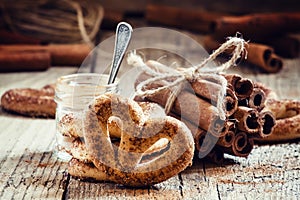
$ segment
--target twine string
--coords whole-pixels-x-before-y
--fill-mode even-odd
[[[81,7],[79,3],[70,1],[71,2],[65,1],[69,3],[70,3],[71,6],[76,10],[78,22],[78,27],[83,40],[84,41],[91,46],[93,46],[93,41],[92,43],[91,39],[88,34],[85,27],[84,19]]]

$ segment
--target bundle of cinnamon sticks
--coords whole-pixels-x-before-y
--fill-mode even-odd
[[[221,162],[225,153],[241,157],[247,157],[253,148],[255,139],[267,137],[271,134],[275,125],[275,118],[272,112],[263,109],[265,106],[265,94],[263,90],[255,85],[250,79],[244,78],[236,74],[223,74],[227,81],[226,93],[225,97],[221,100],[225,111],[226,119],[221,119],[216,105],[219,100],[217,95],[222,86],[217,81],[210,79],[198,79],[188,80],[184,88],[180,91],[173,104],[170,115],[179,119],[184,122],[191,131],[193,135],[199,158],[209,157],[216,162]],[[164,107],[170,95],[172,95],[174,88],[168,88],[148,96],[142,100],[151,101],[157,103]],[[163,81],[159,81],[147,85],[145,90],[160,87],[166,83]],[[160,63],[151,60],[146,62],[148,66],[154,69],[159,68]],[[137,84],[149,78],[150,75],[143,73],[138,77]]]

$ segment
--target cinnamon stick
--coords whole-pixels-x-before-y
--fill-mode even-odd
[[[202,159],[203,158],[207,156],[212,150],[216,144],[216,142],[217,138],[212,135],[208,133],[206,133],[202,134],[197,136],[199,137],[195,138],[195,145],[196,149],[198,152],[198,158]]]
[[[261,138],[257,138],[256,141],[260,143],[280,143],[298,139],[300,138],[300,101],[296,100],[282,99],[284,100],[277,100],[276,97],[277,95],[270,89],[260,83],[255,83],[256,87],[262,88],[266,94],[267,99],[266,101],[266,105],[262,112],[271,112],[276,119],[276,121],[271,134],[267,137]]]
[[[216,140],[218,139],[211,135],[207,135],[207,132],[204,130],[200,128],[186,119],[181,117],[174,113],[170,113],[169,115],[176,118],[176,119],[180,120],[185,123],[188,128],[190,129],[192,134],[194,138],[195,147],[199,154],[204,155],[201,158],[205,156],[208,152],[209,153],[215,144],[214,142],[218,141]]]
[[[263,84],[259,82],[254,82],[254,87],[257,88],[261,89],[265,94],[266,101],[270,99],[277,99],[277,94],[272,90]]]
[[[211,135],[202,129],[198,127],[189,121],[173,113],[170,113],[170,116],[174,117],[184,122],[191,131],[193,135],[195,143],[196,150],[197,150],[199,154],[198,155],[199,158],[203,158],[205,156],[215,163],[220,163],[223,161],[224,157],[224,153],[222,149],[225,147],[228,148],[232,146],[235,136],[235,123],[231,122],[227,122],[227,129],[225,130],[223,135],[219,137],[219,138],[212,135]]]
[[[224,16],[219,18],[215,20],[214,24],[212,27],[212,32],[214,36],[219,38],[223,38],[227,36],[234,35],[238,32],[242,33],[244,38],[252,40],[262,40],[263,38],[267,38],[271,35],[276,36],[285,34],[283,33],[296,32],[300,30],[300,12],[283,12],[281,13],[268,13],[252,14],[241,16]]]
[[[248,103],[250,108],[253,108],[257,110],[262,110],[265,106],[265,102],[266,100],[264,91],[262,89],[255,87],[254,87],[253,91],[250,96],[249,99]]]
[[[218,101],[218,97],[217,93],[221,90],[221,85],[218,84],[211,81],[202,79],[197,79],[199,80],[193,80],[189,81],[194,92],[199,96],[206,99],[206,100],[211,101],[214,103]]]
[[[62,66],[64,65],[69,66],[77,66],[81,65],[84,60],[91,50],[90,46],[86,44],[52,44],[50,45],[0,45],[0,51],[1,53],[15,51],[13,52],[20,51],[47,51],[50,53],[51,57],[51,65],[55,65]]]
[[[258,133],[260,128],[260,124],[258,122],[258,112],[255,110],[254,109],[242,106],[239,106],[236,112],[234,113],[234,117],[237,121],[237,128],[242,131],[252,134]]]
[[[246,48],[247,54],[247,59],[246,61],[257,66],[264,71],[270,73],[275,73],[281,70],[283,66],[283,62],[281,58],[274,53],[274,49],[270,46],[258,43],[255,43],[251,42],[244,48]],[[219,41],[211,36],[207,36],[204,40],[204,45],[207,50],[210,51],[217,49],[220,45],[222,43],[223,39]],[[226,54],[230,54],[232,51],[232,49],[228,49],[225,53]]]
[[[224,152],[235,156],[243,157],[247,157],[253,149],[254,143],[253,139],[249,138],[248,139],[247,133],[243,132],[238,132],[235,137],[233,144],[231,147],[232,148],[224,148]]]
[[[257,41],[273,47],[276,54],[277,54],[282,57],[289,58],[296,58],[299,56],[300,48],[300,41],[296,38],[289,36],[280,36],[276,37],[269,37],[265,38],[261,41]]]
[[[216,105],[216,102],[219,101],[218,98],[218,93],[221,89],[221,85],[218,84],[207,80],[201,79],[196,80],[190,81],[191,86],[195,93],[201,97],[202,97],[210,101],[214,105]],[[232,89],[231,89],[227,87],[226,94],[226,95],[223,100],[225,111],[226,116],[230,116],[236,111],[238,103],[238,100]]]
[[[241,157],[247,157],[251,152],[253,148],[254,144],[254,143],[253,139],[246,137],[245,139],[245,134],[243,133],[238,133],[235,138],[232,148],[234,153],[234,155]],[[243,147],[239,145],[245,140],[246,142],[245,147],[243,144]]]
[[[226,94],[224,102],[226,111],[226,116],[230,117],[231,116],[235,113],[238,107],[238,99],[234,92],[233,91],[233,90],[228,87],[227,86]]]
[[[264,138],[260,138],[256,139],[260,142],[267,143],[272,143],[277,142],[275,143],[282,142],[286,142],[298,139],[300,138],[300,116],[299,114],[292,117],[284,118],[276,120],[276,125],[274,126],[272,134],[267,137]]]
[[[258,122],[260,124],[259,137],[263,138],[268,136],[269,137],[273,131],[275,124],[276,124],[274,115],[269,111],[264,111],[259,113]]]
[[[33,50],[31,51],[23,51],[1,52],[0,50],[0,72],[7,72],[26,71],[42,71],[48,69],[50,66],[50,55],[47,51],[41,50]]]
[[[278,72],[282,69],[283,65],[283,62],[281,58],[274,53],[274,49],[271,47],[266,45],[255,43],[249,43],[249,46],[246,48],[248,52],[247,60],[251,63],[258,66],[263,70],[266,72],[270,73],[274,73]]]
[[[211,27],[213,23],[222,14],[218,13],[209,12],[197,9],[187,9],[176,7],[162,5],[154,4],[148,4],[146,8],[146,20],[149,22],[175,27],[188,29],[194,31],[205,33],[209,33],[211,31]]]
[[[238,106],[242,106],[249,107],[249,98],[245,98],[247,99],[238,100]]]
[[[235,124],[232,122],[228,122],[228,129],[223,136],[219,137],[218,141],[217,142],[218,145],[222,147],[231,147],[233,143],[235,136],[235,130],[236,132]]]
[[[181,121],[186,124],[186,126],[190,129],[193,136],[195,140],[195,144],[197,143],[199,138],[200,138],[200,135],[205,135],[206,133],[206,131],[200,128],[194,124],[192,123],[188,120],[176,114],[171,112],[170,114],[169,112],[169,116],[171,116]]]
[[[236,135],[233,146],[233,150],[234,149],[237,151],[241,151],[246,147],[247,143],[247,133],[243,132],[238,132]]]
[[[227,132],[231,131],[235,133],[236,131],[236,122],[235,122],[236,120],[235,119],[227,118],[224,123],[223,125],[223,129],[221,130],[219,135],[215,135],[215,136],[221,138],[219,137],[224,137],[227,133]]]
[[[228,84],[228,87],[232,88],[236,95],[239,100],[245,99],[249,97],[250,97],[251,94],[253,90],[253,83],[250,79],[244,78],[237,74],[224,74],[224,76],[227,80]]]
[[[199,127],[209,132],[214,135],[218,135],[222,130],[224,125],[224,121],[220,119],[217,108],[204,100],[186,91],[182,91],[178,96],[173,105],[172,111],[180,115],[195,124],[198,124]],[[146,98],[157,103],[163,106],[165,106],[166,99],[160,99],[163,97],[169,96],[170,91],[169,94],[158,94]]]

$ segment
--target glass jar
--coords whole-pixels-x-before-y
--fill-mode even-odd
[[[104,74],[86,73],[77,73],[79,74],[74,74],[63,76],[58,79],[56,83],[55,96],[55,102],[57,103],[56,114],[56,146],[55,148],[58,158],[64,161],[68,161],[72,158],[70,153],[72,144],[75,140],[79,140],[83,137],[82,122],[84,116],[84,112],[87,108],[91,101],[96,97],[102,94],[107,93],[117,93],[119,92],[117,83],[107,85],[108,79],[108,75]]]

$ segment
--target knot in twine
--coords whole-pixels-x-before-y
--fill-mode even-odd
[[[181,91],[183,87],[186,80],[195,80],[203,78],[207,78],[211,79],[215,81],[221,85],[221,89],[218,93],[218,101],[216,105],[221,119],[225,120],[225,108],[222,102],[223,99],[226,94],[227,80],[219,73],[224,72],[231,67],[236,65],[236,63],[241,56],[245,50],[245,42],[242,38],[234,37],[229,37],[225,43],[224,43],[203,61],[199,65],[188,68],[177,70],[166,69],[163,65],[159,66],[159,70],[155,70],[148,66],[139,55],[137,55],[135,51],[129,54],[127,60],[128,64],[136,67],[140,67],[147,74],[153,76],[153,77],[139,83],[136,87],[135,97],[136,96],[144,98],[156,94],[161,91],[167,89],[174,88],[171,93],[167,100],[165,107],[165,112],[168,114],[170,111],[177,96]],[[213,68],[208,68],[207,65],[209,62],[215,60],[219,54],[223,53],[223,52],[231,47],[235,47],[232,52],[232,57],[226,62],[220,65]],[[164,81],[164,85],[160,86],[157,88],[145,89],[147,85],[148,85],[157,81]],[[168,79],[172,79],[172,82],[166,81]]]

